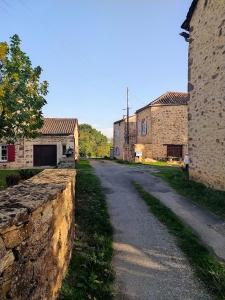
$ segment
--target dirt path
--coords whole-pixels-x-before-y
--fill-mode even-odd
[[[115,253],[113,262],[116,273],[116,283],[118,290],[117,299],[137,299],[141,300],[176,299],[211,299],[200,282],[193,274],[193,272],[187,260],[176,245],[174,238],[167,230],[149,211],[143,200],[139,196],[133,187],[131,182],[134,177],[134,169],[109,162],[93,161],[92,165],[101,180],[107,198],[111,220],[114,228],[114,245]]]

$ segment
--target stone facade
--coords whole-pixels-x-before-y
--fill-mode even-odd
[[[74,151],[74,157],[76,160],[79,156],[79,146],[78,142],[79,136],[78,125],[76,122],[76,126],[71,130],[71,134],[66,133],[64,134],[40,134],[40,136],[34,139],[21,139],[17,141],[14,145],[15,153],[13,161],[2,161],[0,156],[0,168],[32,168],[34,165],[34,145],[55,145],[57,150],[56,149],[57,154],[56,163],[58,164],[66,158],[66,156],[63,152],[63,146],[66,146],[67,149],[71,147]],[[62,125],[60,123],[60,119],[53,119],[56,121],[56,125],[61,129]],[[49,126],[45,130],[51,131],[51,127],[50,129]],[[63,119],[63,126],[67,119]]]
[[[114,156],[117,159],[127,160],[130,161],[134,159],[134,145],[136,142],[136,116],[134,115],[129,118],[129,146],[126,142],[126,133],[127,127],[126,122],[126,118],[118,121],[114,123],[114,129],[113,134],[114,134],[113,138]]]
[[[67,147],[75,148],[76,150],[76,147],[74,147],[74,137],[72,136],[44,136],[44,135],[37,138],[31,140],[25,139],[19,141],[15,143],[15,161],[11,162],[0,162],[0,168],[32,168],[33,166],[33,146],[36,145],[57,145],[57,163],[58,163],[66,156],[62,154],[63,145],[67,145]]]
[[[64,276],[68,266],[71,254],[74,237],[74,216],[75,170],[46,170],[40,173],[36,176],[18,185],[0,192],[0,204],[1,208],[0,221],[0,299],[35,300],[52,300],[56,299]]]
[[[189,84],[188,84],[190,96],[189,109],[189,141],[190,169],[190,177],[195,180],[217,189],[225,190],[225,92],[225,1],[219,0],[198,0],[192,8],[195,11],[190,11],[184,28],[190,32],[189,47]]]
[[[145,161],[154,159],[155,160],[166,160],[168,157],[168,146],[178,146],[182,148],[182,157],[187,150],[188,121],[187,110],[187,105],[165,105],[151,104],[141,109],[136,112],[137,118],[137,143],[135,146],[135,152],[143,154],[140,157],[136,156],[136,161]]]
[[[114,123],[113,134],[113,139],[114,157],[117,159],[124,159],[124,148],[125,136],[125,123],[124,119],[122,119]]]

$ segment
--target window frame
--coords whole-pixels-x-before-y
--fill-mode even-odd
[[[6,144],[0,144],[0,162],[7,162],[8,160],[8,148]],[[5,150],[6,151],[6,155],[3,156],[3,151]],[[4,150],[3,148],[4,146]]]
[[[147,121],[145,118],[141,120],[141,136],[146,136],[147,134]]]
[[[66,144],[62,144],[62,155],[65,156],[66,156],[67,146]],[[65,151],[64,152],[64,150],[65,150]]]

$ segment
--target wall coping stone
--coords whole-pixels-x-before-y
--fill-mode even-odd
[[[45,203],[54,199],[57,194],[63,191],[66,184],[74,178],[76,174],[76,170],[70,169],[46,169],[33,177],[15,186],[6,189],[0,192],[0,233],[4,233],[8,230],[12,230],[12,226],[16,225],[17,228],[21,224],[25,223],[28,219],[30,214],[39,207]]]

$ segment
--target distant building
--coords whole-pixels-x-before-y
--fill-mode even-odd
[[[117,159],[126,160],[130,160],[128,161],[134,160],[134,146],[136,142],[136,116],[134,115],[129,117],[129,145],[127,142],[127,118],[122,119],[115,122],[114,121],[113,135],[113,139],[114,157]]]
[[[186,19],[182,26],[183,29],[187,31],[186,36],[190,35],[188,39],[189,43],[189,79],[188,89],[190,94],[189,111],[189,145],[190,167],[190,177],[195,180],[217,189],[225,190],[225,0],[194,0],[191,6]]]
[[[182,159],[182,158],[187,150],[187,106],[189,98],[188,93],[168,92],[152,102],[136,111],[137,133],[137,141],[135,147],[135,151],[136,161],[149,160],[153,159],[158,160],[165,160],[169,158]]]
[[[45,118],[43,127],[40,131],[40,136],[34,139],[22,139],[13,144],[8,145],[3,142],[0,145],[0,168],[21,168],[44,167],[50,166],[55,167],[66,158],[68,151],[72,153],[72,158],[77,159],[79,154],[78,143],[78,123],[77,119],[59,118]]]

